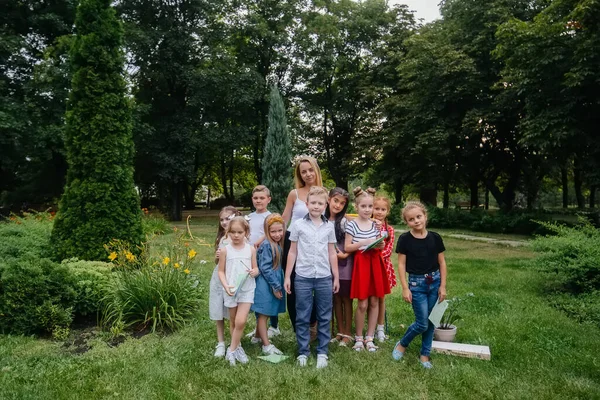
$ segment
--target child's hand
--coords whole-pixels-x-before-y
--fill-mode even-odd
[[[404,301],[412,304],[412,294],[409,288],[404,289],[403,287],[402,292],[402,296]]]
[[[259,269],[258,268],[254,268],[250,270],[249,270],[248,274],[253,278],[257,277],[260,273]]]
[[[284,288],[285,290],[288,295],[292,293],[291,288],[291,279],[287,277],[286,277],[284,281]]]
[[[338,293],[339,289],[339,279],[337,278],[335,278],[333,282],[332,289],[333,289],[333,293]]]
[[[438,291],[438,302],[441,302],[445,300],[446,296],[446,290],[445,286],[440,286],[439,290]]]
[[[382,225],[383,225],[382,221],[381,221],[377,219],[373,219],[373,220],[375,224],[377,229],[380,230],[381,230]]]
[[[383,240],[374,248],[380,249],[380,250],[384,248],[385,246],[385,240]]]
[[[282,299],[283,295],[281,291],[280,290],[276,291],[277,290],[272,290],[272,291],[274,295],[277,299]]]
[[[227,295],[230,296],[234,296],[234,291],[231,290],[236,287],[232,285],[228,285],[230,286],[225,286],[224,289]]]
[[[338,252],[337,254],[337,258],[342,260],[347,258],[349,255],[348,253],[342,252]]]

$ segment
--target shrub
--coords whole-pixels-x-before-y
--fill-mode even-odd
[[[14,259],[18,259],[26,257],[43,258],[49,256],[49,239],[52,228],[52,215],[48,213],[26,213],[21,217],[12,215],[6,223],[0,223],[0,262]]]
[[[85,261],[74,258],[73,259],[63,260],[62,265],[67,267],[73,279],[76,296],[74,306],[74,311],[75,315],[84,317],[96,315],[99,311],[102,300],[108,293],[109,283],[111,275],[112,265],[109,263],[94,261]]]
[[[142,227],[143,233],[145,237],[150,237],[156,235],[163,234],[169,230],[169,226],[165,218],[160,214],[155,213],[149,214],[145,213],[142,219]]]
[[[73,309],[77,296],[73,277],[66,266],[55,263],[48,259],[42,259],[31,257],[0,262],[0,331],[4,333],[10,332],[22,334],[43,333],[51,333],[58,328],[67,328],[71,323],[73,316]]]
[[[572,293],[578,293],[591,292],[595,290],[600,290],[600,231],[592,226],[588,221],[580,219],[581,226],[569,227],[552,223],[539,223],[556,235],[536,238],[533,242],[533,249],[541,254],[536,261],[540,269],[546,272],[565,290]]]

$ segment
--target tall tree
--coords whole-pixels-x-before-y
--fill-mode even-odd
[[[124,56],[122,48],[123,31],[109,0],[82,0],[77,10],[76,25],[76,34],[71,51],[73,78],[66,116],[67,127],[65,144],[68,164],[67,182],[52,233],[52,240],[57,258],[78,257],[84,259],[105,259],[103,245],[113,239],[120,239],[136,244],[142,240],[141,215],[138,196],[133,183],[133,161],[134,149],[131,131],[131,107],[126,95],[126,86],[123,76]]]
[[[269,123],[262,162],[263,182],[271,191],[273,209],[282,214],[285,207],[287,193],[292,185],[291,172],[291,145],[287,125],[287,120],[283,100],[276,86],[273,86],[271,90],[268,121]]]

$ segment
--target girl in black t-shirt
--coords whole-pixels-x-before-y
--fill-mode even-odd
[[[431,369],[430,355],[433,338],[434,326],[428,319],[430,312],[437,302],[446,299],[446,281],[447,273],[444,255],[445,247],[439,234],[426,230],[427,212],[422,203],[414,202],[408,202],[402,211],[402,217],[411,230],[399,236],[397,246],[399,275],[402,287],[402,295],[404,300],[412,305],[415,316],[415,322],[410,325],[402,339],[397,342],[392,354],[394,360],[399,360],[403,357],[407,347],[416,336],[422,333],[422,345],[420,355],[420,361],[422,366],[427,369]],[[408,282],[405,274],[408,273]]]

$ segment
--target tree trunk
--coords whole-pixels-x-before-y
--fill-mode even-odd
[[[228,194],[227,175],[227,171],[226,166],[225,155],[223,154],[221,158],[221,163],[220,174],[221,184],[223,188],[225,198],[230,199],[229,192]]]
[[[472,209],[478,207],[479,205],[478,189],[479,183],[477,179],[471,179],[469,183],[470,193],[470,204]]]
[[[585,207],[585,200],[582,191],[582,187],[583,183],[581,170],[580,166],[580,162],[578,161],[578,157],[575,157],[574,164],[574,187],[576,198],[577,203],[577,207],[581,209]]]
[[[561,178],[563,197],[562,202],[562,206],[564,209],[568,208],[569,203],[568,192],[568,171],[566,165],[561,167]]]
[[[489,210],[489,191],[486,187],[485,194],[485,201],[484,199],[485,205],[485,210]]]
[[[173,182],[171,185],[171,203],[170,208],[169,217],[171,221],[182,221],[182,182]]]
[[[211,188],[209,187],[207,191],[207,195],[206,206],[207,209],[210,209],[211,197]]]
[[[234,165],[235,151],[231,151],[231,161],[229,167],[229,189],[230,199],[233,205],[234,200],[235,200],[234,196],[233,183],[234,177],[233,179],[234,171]]]
[[[189,210],[191,210],[195,209],[195,196],[198,188],[198,184],[190,184],[184,183],[184,196],[185,208]]]
[[[420,188],[420,192],[419,194],[420,200],[423,204],[430,205],[436,207],[437,207],[437,189],[435,188]]]
[[[398,178],[394,180],[394,188],[395,204],[402,204],[403,187],[404,185],[402,179]]]
[[[449,207],[449,188],[450,184],[449,180],[446,180],[444,183],[443,196],[443,209],[448,209]]]

